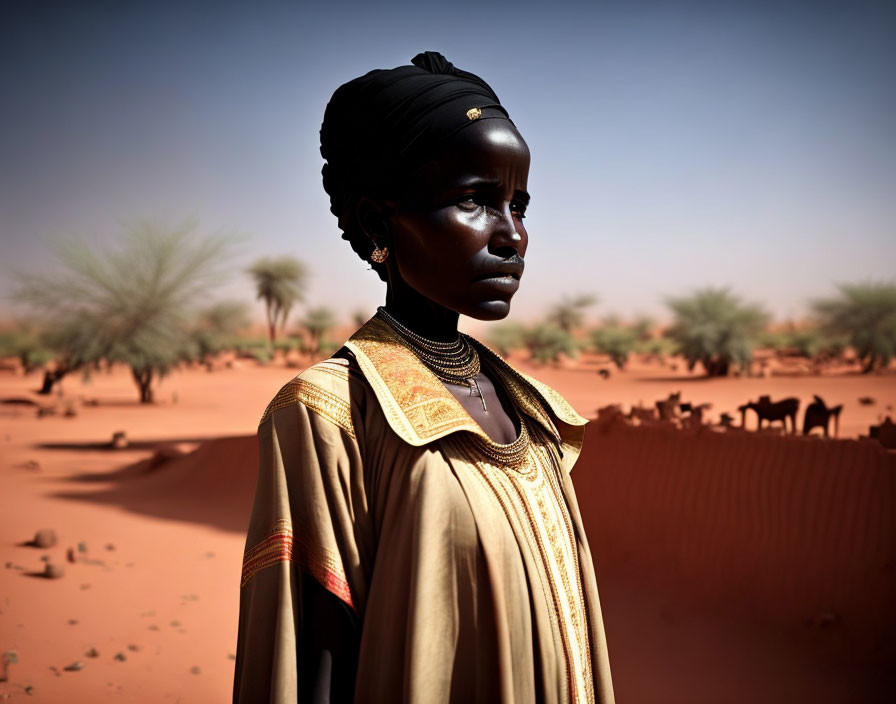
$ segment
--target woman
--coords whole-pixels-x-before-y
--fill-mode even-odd
[[[386,303],[332,358],[310,367],[282,389],[265,412],[259,428],[260,474],[244,559],[234,701],[512,702],[613,702],[613,692],[594,570],[569,474],[581,447],[585,421],[555,391],[516,371],[484,346],[456,330],[460,313],[485,321],[505,318],[522,274],[528,236],[523,221],[528,203],[529,149],[491,88],[475,75],[456,69],[439,54],[427,52],[414,58],[411,66],[371,72],[340,87],[328,105],[321,132],[324,184],[345,239],[387,284]]]

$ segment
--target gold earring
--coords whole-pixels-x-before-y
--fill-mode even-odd
[[[381,248],[377,246],[370,255],[370,260],[376,263],[381,263],[385,261],[388,256],[389,252],[388,248],[385,247]]]

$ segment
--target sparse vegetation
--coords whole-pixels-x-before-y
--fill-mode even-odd
[[[571,333],[567,330],[552,322],[542,322],[535,325],[526,331],[524,340],[526,347],[529,351],[533,360],[538,363],[558,362],[563,356],[574,357],[578,354],[577,344]]]
[[[32,326],[24,325],[0,332],[0,357],[14,357],[18,359],[25,373],[27,374],[45,366],[53,359],[53,353],[46,343],[43,335]]]
[[[522,324],[511,322],[507,322],[491,327],[489,330],[487,342],[498,354],[504,357],[509,357],[514,350],[518,350],[526,347],[526,329]]]
[[[200,312],[193,333],[193,339],[196,346],[196,356],[200,362],[208,362],[210,357],[226,349],[232,349],[237,345],[236,338],[240,332],[249,326],[249,316],[247,307],[244,303],[236,301],[222,301],[208,307]]]
[[[307,349],[310,354],[315,355],[319,354],[321,350],[321,343],[327,332],[335,326],[336,320],[334,313],[330,308],[320,306],[308,309],[300,322],[300,327],[308,334],[308,344]]]
[[[257,298],[264,301],[269,340],[272,344],[277,337],[277,333],[285,327],[287,319],[294,305],[303,299],[308,273],[305,264],[289,255],[277,258],[264,258],[257,260],[249,267],[248,272],[255,282]]]
[[[697,291],[690,296],[668,299],[667,304],[675,316],[674,324],[666,333],[677,344],[677,352],[687,360],[689,369],[693,369],[699,362],[709,376],[726,376],[734,364],[742,370],[748,369],[756,343],[769,318],[768,314],[758,306],[744,303],[726,289],[706,288]]]
[[[820,320],[824,331],[831,335],[845,337],[862,363],[865,374],[886,367],[896,354],[896,284],[868,283],[864,284],[843,284],[839,286],[840,297],[816,300],[813,304],[813,310]]]
[[[547,318],[552,324],[566,332],[571,333],[584,325],[585,310],[597,302],[597,298],[591,294],[582,294],[572,297],[566,297],[550,309]]]
[[[618,319],[610,318],[605,321],[602,326],[591,331],[589,337],[591,345],[596,352],[608,355],[619,370],[624,368],[632,352],[636,350],[641,332],[639,328],[622,324]]]
[[[191,220],[170,229],[149,221],[140,221],[130,226],[113,248],[97,249],[85,242],[71,241],[59,245],[57,253],[62,270],[54,275],[19,275],[14,297],[35,312],[48,332],[47,343],[57,354],[54,377],[49,380],[50,386],[66,373],[102,361],[124,363],[129,367],[143,403],[153,402],[153,383],[169,372],[172,367],[196,353],[192,334],[196,304],[221,278],[221,270],[228,243],[226,237],[197,235],[197,222]]]

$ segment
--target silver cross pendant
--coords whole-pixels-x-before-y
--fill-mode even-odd
[[[470,396],[479,397],[481,401],[482,405],[483,411],[487,411],[486,401],[483,395],[476,379],[471,377],[472,378],[467,379],[470,389]]]

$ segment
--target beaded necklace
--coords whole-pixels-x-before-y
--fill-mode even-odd
[[[377,310],[377,315],[387,323],[402,339],[426,367],[431,370],[442,382],[465,385],[469,387],[471,396],[480,398],[483,410],[487,411],[485,399],[475,377],[480,373],[481,365],[478,352],[466,336],[459,333],[456,341],[444,342],[431,340],[420,335],[401,323],[381,305]]]

